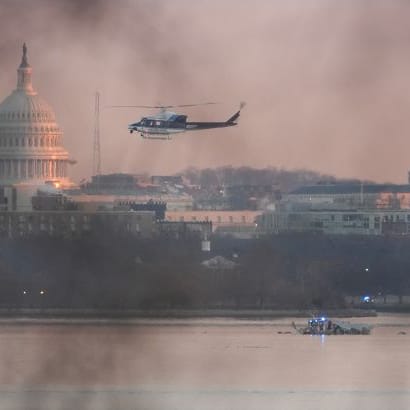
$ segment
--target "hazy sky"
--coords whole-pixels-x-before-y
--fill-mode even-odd
[[[225,120],[235,111],[242,100],[248,103],[236,128],[182,134],[171,141],[149,141],[128,133],[127,124],[149,113],[141,109],[117,110],[103,108],[101,114],[102,172],[148,172],[152,174],[175,172],[189,166],[204,167],[226,165],[274,166],[288,168],[306,168],[345,177],[357,177],[383,181],[405,182],[410,163],[410,2],[395,0],[208,0],[120,0],[114,1],[0,0],[0,100],[4,99],[15,87],[17,67],[20,61],[22,43],[27,41],[29,62],[33,67],[33,86],[53,107],[65,135],[65,146],[78,162],[70,172],[75,180],[90,176],[92,164],[94,92],[100,90],[102,105],[123,104],[178,104],[217,100],[220,105],[185,110],[191,120]]]

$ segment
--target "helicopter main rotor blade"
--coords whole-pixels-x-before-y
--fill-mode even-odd
[[[158,105],[154,106],[142,105],[119,105],[107,106],[110,108],[138,108],[157,109],[180,108],[186,107],[190,107],[206,105],[210,105],[219,104],[215,102],[206,102],[204,103],[191,104],[171,105]]]
[[[170,106],[171,107],[190,107],[206,105],[214,105],[219,103],[213,102],[204,102],[206,103],[190,104],[186,104]]]
[[[113,105],[111,106],[106,106],[109,108],[145,108],[149,109],[164,108],[163,106],[154,106],[136,105]]]

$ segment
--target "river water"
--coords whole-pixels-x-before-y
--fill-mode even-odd
[[[365,409],[410,409],[410,315],[391,315],[351,321],[375,324],[371,336],[304,336],[289,332],[292,319],[255,321],[223,319],[181,320],[140,320],[124,322],[41,322],[33,320],[22,322],[3,321],[0,326],[0,409],[195,409]],[[297,323],[304,324],[304,319],[294,319]]]

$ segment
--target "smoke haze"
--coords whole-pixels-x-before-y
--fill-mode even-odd
[[[104,108],[101,114],[102,172],[132,172],[167,173],[179,171],[189,166],[208,167],[225,165],[263,167],[306,168],[343,177],[356,177],[384,181],[404,182],[410,163],[408,158],[410,122],[407,112],[410,107],[410,29],[410,4],[404,1],[360,0],[273,1],[215,0],[196,2],[185,0],[58,1],[44,0],[0,0],[0,100],[4,99],[15,88],[17,67],[20,61],[22,43],[27,41],[29,62],[33,67],[33,86],[52,106],[65,133],[65,146],[78,162],[70,172],[76,181],[91,174],[94,98],[95,90],[101,91],[101,105],[176,104],[217,101],[222,104],[185,110],[191,120],[225,120],[236,110],[240,101],[245,100],[247,104],[237,128],[183,134],[170,141],[148,141],[127,133],[127,124],[147,114],[147,110],[137,109],[119,110]]]

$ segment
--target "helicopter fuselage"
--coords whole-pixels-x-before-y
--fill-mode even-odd
[[[155,116],[143,117],[140,121],[128,125],[128,129],[130,133],[139,132],[143,138],[150,139],[171,139],[173,134],[181,133],[187,131],[202,130],[207,129],[228,127],[237,125],[236,120],[239,118],[240,110],[225,122],[187,122],[187,116],[168,111],[162,111]]]
[[[187,116],[181,115],[167,111],[163,111],[154,116],[144,117],[138,122],[129,124],[128,128],[131,133],[135,131],[140,133],[144,138],[159,139],[169,139],[170,134],[180,133],[186,131],[186,122]]]

